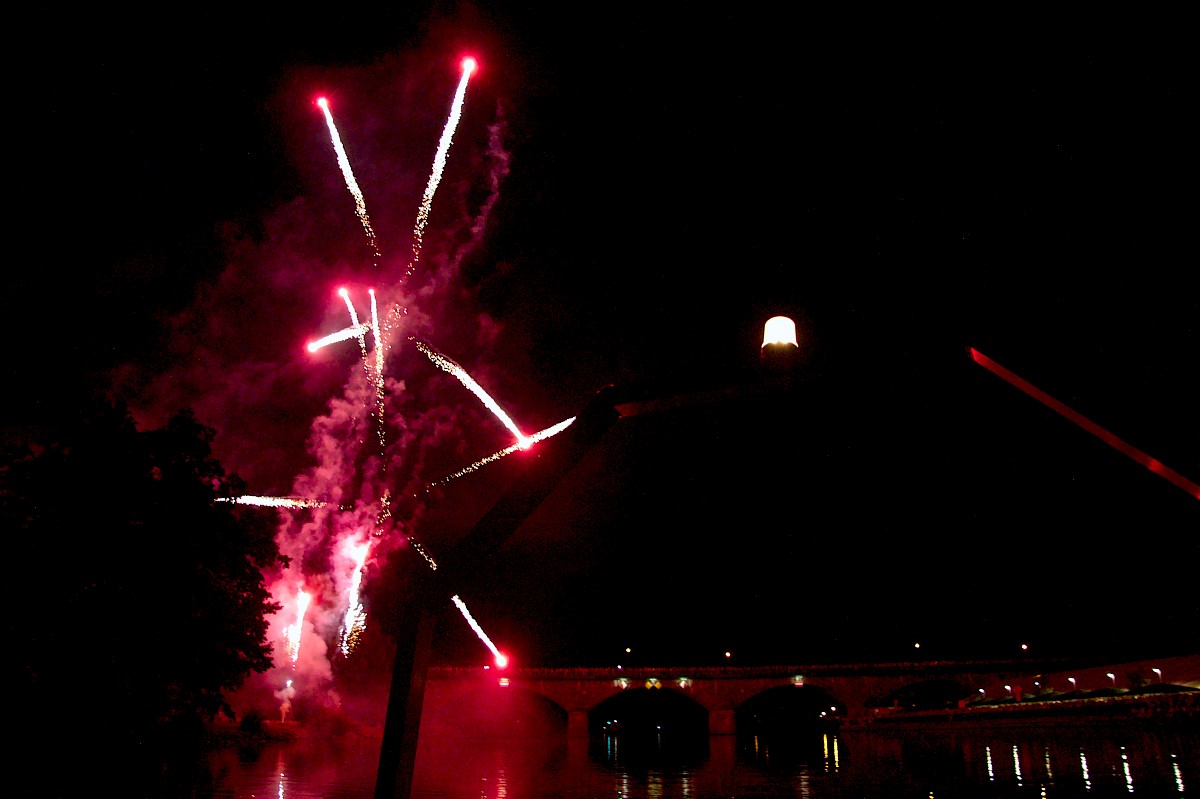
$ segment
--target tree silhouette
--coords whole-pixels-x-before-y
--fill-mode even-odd
[[[227,709],[223,695],[250,674],[271,668],[271,648],[266,639],[269,616],[279,609],[266,588],[264,571],[285,563],[274,541],[272,518],[219,498],[244,493],[241,479],[226,473],[210,452],[215,432],[199,423],[189,409],[178,413],[162,429],[140,432],[125,407],[100,401],[52,427],[41,428],[8,451],[0,465],[0,519],[7,542],[14,548],[10,635],[18,718],[46,742],[76,746],[80,751],[143,752]]]

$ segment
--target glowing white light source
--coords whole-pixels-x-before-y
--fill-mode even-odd
[[[764,336],[762,347],[773,345],[787,345],[798,346],[795,322],[786,316],[776,316],[767,320],[764,327]]]

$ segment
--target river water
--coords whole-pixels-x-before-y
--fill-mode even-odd
[[[787,741],[714,736],[682,745],[651,741],[633,745],[618,737],[485,739],[464,735],[433,739],[422,734],[411,794],[414,799],[781,799],[796,797],[819,799],[1032,799],[1200,797],[1200,731],[1194,723],[1157,725],[1148,721],[1112,723],[1097,720],[1042,726],[1006,726],[815,732]],[[310,739],[216,748],[190,767],[164,774],[163,795],[203,799],[372,799],[381,739],[374,733],[324,740]]]

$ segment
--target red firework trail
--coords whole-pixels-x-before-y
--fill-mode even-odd
[[[1189,493],[1200,500],[1200,485],[1169,468],[1156,459],[1129,444],[1102,427],[998,364],[973,348],[969,348],[972,359],[977,363],[1037,400],[1140,464],[1149,470]]]

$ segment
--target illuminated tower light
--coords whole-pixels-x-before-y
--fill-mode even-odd
[[[784,316],[773,316],[764,323],[763,341],[760,347],[760,361],[768,368],[783,369],[794,365],[799,348],[795,323],[791,318]]]

